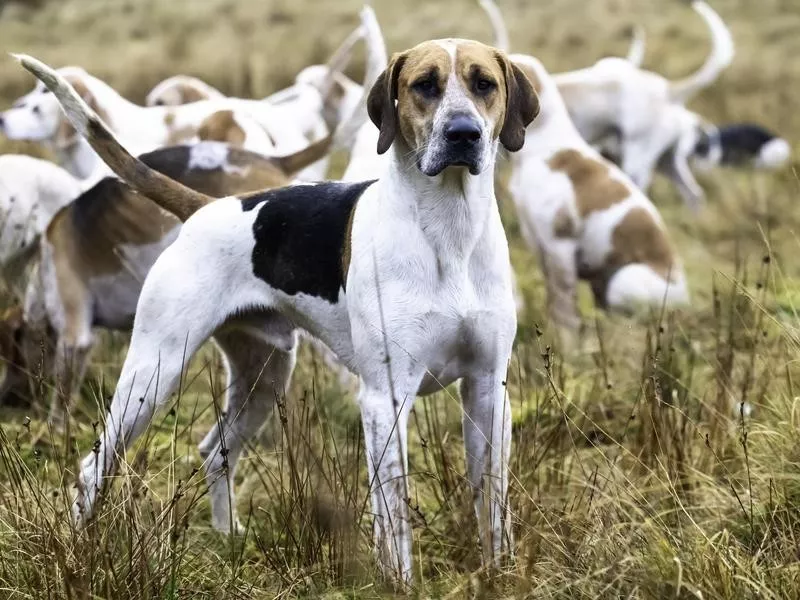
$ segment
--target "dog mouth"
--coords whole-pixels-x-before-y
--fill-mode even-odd
[[[421,172],[426,175],[432,177],[438,175],[448,168],[453,167],[464,168],[468,169],[470,175],[476,176],[481,173],[480,160],[477,152],[471,152],[467,155],[460,154],[458,155],[446,155],[437,160],[429,161],[419,160],[417,165]]]

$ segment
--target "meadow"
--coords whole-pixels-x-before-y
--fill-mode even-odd
[[[800,598],[800,209],[796,164],[774,173],[720,169],[700,177],[709,199],[700,214],[689,213],[668,183],[658,179],[651,191],[685,263],[692,296],[691,307],[632,319],[595,311],[587,288],[581,291],[583,326],[580,352],[561,355],[545,316],[545,291],[537,261],[522,242],[501,169],[497,177],[499,199],[525,304],[507,382],[514,416],[510,491],[517,556],[499,571],[482,569],[471,493],[465,479],[459,398],[454,387],[417,401],[410,422],[409,462],[416,576],[413,595],[422,598]],[[385,598],[395,593],[377,577],[373,564],[366,468],[355,397],[308,348],[303,347],[290,391],[241,462],[237,475],[239,510],[248,530],[244,536],[222,536],[211,529],[206,485],[196,444],[214,422],[225,387],[222,366],[211,345],[194,361],[181,389],[128,456],[89,528],[77,532],[67,518],[77,459],[91,449],[125,354],[127,336],[102,332],[66,438],[46,426],[46,381],[39,401],[27,408],[2,407],[0,429],[0,598]],[[323,61],[358,22],[359,0],[42,0],[7,3],[0,14],[0,110],[31,89],[34,81],[5,53],[26,52],[57,66],[78,64],[139,103],[156,82],[176,72],[197,75],[230,95],[259,98],[288,85],[303,66]],[[631,24],[642,23],[648,35],[645,67],[676,78],[701,65],[709,46],[704,24],[685,2],[634,0],[497,0],[508,22],[514,51],[536,54],[553,73],[589,65],[602,56],[626,54]],[[800,0],[712,0],[733,33],[738,52],[732,66],[690,106],[714,122],[756,121],[793,142],[800,138],[796,95],[800,82]],[[390,52],[427,39],[454,35],[491,42],[491,28],[474,0],[373,0]],[[0,152],[44,153],[38,146],[0,140]],[[364,54],[359,49],[347,73],[360,81]]]

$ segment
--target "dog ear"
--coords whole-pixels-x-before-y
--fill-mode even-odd
[[[535,90],[530,80],[520,68],[511,62],[505,54],[498,52],[497,58],[504,72],[507,96],[506,101],[505,119],[499,137],[500,142],[509,151],[514,152],[520,150],[524,143],[526,127],[532,122],[539,112],[539,101]]]
[[[388,67],[381,73],[370,91],[367,102],[368,115],[372,121],[380,130],[377,148],[379,154],[385,153],[391,145],[397,133],[398,125],[398,117],[395,102],[398,97],[398,77],[407,57],[406,53],[394,55]]]

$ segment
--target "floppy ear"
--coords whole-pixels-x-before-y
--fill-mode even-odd
[[[378,77],[369,94],[367,102],[368,115],[372,121],[380,130],[377,148],[379,154],[385,153],[391,145],[397,133],[398,123],[397,109],[395,105],[398,95],[398,80],[399,74],[405,62],[407,55],[403,53],[394,55],[389,65]]]
[[[539,112],[539,100],[531,82],[522,70],[511,62],[505,54],[498,53],[498,59],[504,72],[507,97],[506,102],[505,119],[499,137],[500,142],[509,151],[514,152],[520,150],[524,143],[526,127],[532,122]]]

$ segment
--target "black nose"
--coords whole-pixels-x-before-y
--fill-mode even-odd
[[[2,114],[0,114],[0,127],[1,129],[4,125],[4,119]]]
[[[445,131],[445,136],[448,143],[457,144],[473,145],[480,140],[481,132],[479,125],[473,118],[466,116],[455,116],[449,123]]]

